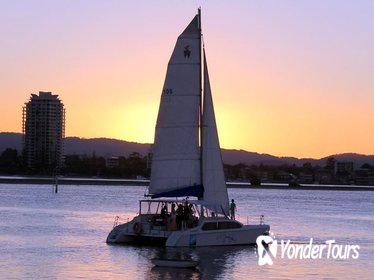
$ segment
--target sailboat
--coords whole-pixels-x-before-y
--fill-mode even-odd
[[[129,222],[122,224],[115,224],[107,238],[107,243],[122,243],[159,244],[172,247],[236,245],[255,244],[257,236],[269,234],[270,226],[265,224],[262,218],[259,224],[245,225],[229,217],[229,204],[212,98],[205,49],[202,43],[201,22],[201,9],[178,38],[168,64],[166,76],[162,92],[155,132],[155,139],[152,148],[151,176],[148,194],[148,198],[139,201],[139,214]]]

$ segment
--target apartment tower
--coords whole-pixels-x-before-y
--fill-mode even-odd
[[[58,97],[50,92],[44,92],[40,91],[38,95],[32,93],[30,99],[23,108],[23,154],[27,168],[33,173],[54,175],[58,174],[63,163],[64,151],[65,119],[65,112],[64,105]]]

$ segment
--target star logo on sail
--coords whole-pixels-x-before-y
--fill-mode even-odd
[[[191,45],[186,45],[184,49],[184,56],[185,58],[189,58],[191,53],[190,46]]]

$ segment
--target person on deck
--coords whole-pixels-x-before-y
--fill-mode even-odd
[[[190,207],[189,209],[188,203],[189,202],[185,201],[183,207],[182,225],[182,229],[186,229],[188,226],[188,222]]]
[[[167,218],[167,206],[166,204],[162,206],[161,211],[161,217],[163,221],[164,224],[166,224]]]
[[[175,207],[176,207],[175,203],[172,203],[168,226],[169,230],[177,230],[176,217],[176,212]]]
[[[188,212],[187,223],[187,227],[190,228],[194,226],[194,222],[195,218],[194,213],[193,206],[194,205],[190,204],[188,206]]]
[[[231,200],[230,209],[230,217],[232,220],[236,220],[235,219],[236,205],[234,201],[234,199]]]
[[[183,205],[181,204],[179,204],[176,211],[176,219],[177,229],[180,230],[181,230],[182,225],[183,213]]]

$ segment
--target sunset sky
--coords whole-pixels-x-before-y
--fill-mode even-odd
[[[168,61],[178,36],[192,19],[201,5],[202,11],[202,25],[221,145],[222,148],[238,149],[281,156],[310,157],[319,158],[332,154],[349,152],[374,154],[374,1],[368,0],[262,1],[194,1],[138,0],[134,1],[112,0],[39,1],[33,0],[0,0],[0,132],[22,132],[22,107],[33,92],[50,91],[59,95],[66,108],[66,136],[113,138],[144,143],[153,143],[154,130],[162,87]]]

